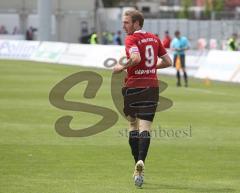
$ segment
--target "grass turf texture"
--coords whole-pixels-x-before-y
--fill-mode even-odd
[[[102,133],[86,138],[66,138],[57,134],[54,129],[54,123],[60,116],[73,114],[74,118],[71,124],[72,128],[83,128],[95,123],[101,118],[96,115],[61,110],[54,107],[49,103],[48,96],[51,89],[55,84],[73,73],[89,69],[79,67],[19,61],[0,61],[0,105],[1,109],[0,120],[0,193],[98,193],[132,193],[136,192],[153,193],[188,193],[192,192],[211,193],[223,193],[240,192],[240,132],[239,128],[240,102],[240,93],[239,84],[213,82],[207,87],[202,80],[190,79],[190,88],[176,88],[175,83],[175,77],[161,76],[161,79],[168,83],[169,87],[161,94],[175,102],[174,106],[166,111],[158,113],[155,118],[152,128],[159,131],[159,128],[169,132],[168,136],[160,133],[152,139],[151,145],[146,165],[144,188],[139,190],[135,188],[132,178],[132,174],[134,166],[127,139],[124,135],[124,129],[128,127],[125,119],[120,116],[116,125]],[[103,83],[96,99],[83,99],[82,94],[85,84],[77,85],[68,93],[68,99],[82,101],[103,106],[115,110],[110,93],[110,83],[111,71],[90,69],[103,75]],[[172,136],[171,131],[183,130],[188,131],[191,127],[191,134],[179,136]]]

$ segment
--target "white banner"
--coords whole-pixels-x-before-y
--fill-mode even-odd
[[[17,59],[28,60],[36,50],[37,50],[40,43],[41,42],[34,41],[8,40],[0,40],[0,58],[5,59]]]
[[[203,63],[199,68],[195,76],[195,77],[200,78],[206,78],[214,80],[227,81],[236,81],[240,78],[237,78],[239,73],[240,65],[240,52],[228,51],[213,50],[215,51],[210,51],[207,58],[206,63]]]
[[[78,44],[70,44],[67,50],[62,55],[59,61],[59,63],[64,64],[70,64],[84,66],[89,67],[106,68],[106,66],[104,66],[104,63],[107,59],[112,58],[119,60],[121,56],[125,54],[124,46],[104,45],[98,45]]]
[[[88,67],[111,69],[121,57],[125,56],[125,50],[124,46],[110,45],[99,45],[77,44],[71,44],[56,42],[45,42],[14,40],[0,40],[0,59],[10,59],[29,60],[45,62],[66,64],[83,66]],[[199,78],[206,78],[214,80],[240,82],[240,56],[239,52],[213,50],[215,51],[196,51],[190,50],[186,52],[186,68],[189,76],[193,76]],[[162,69],[158,71],[161,74],[166,74],[175,75],[176,71],[173,67],[172,68]],[[169,55],[173,58],[173,53],[169,50]]]
[[[68,44],[67,43],[53,42],[42,42],[38,49],[37,50],[31,57],[32,60],[36,61],[57,63],[59,59],[66,50],[68,46]]]

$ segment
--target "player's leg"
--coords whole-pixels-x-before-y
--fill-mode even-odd
[[[135,162],[135,166],[133,174],[134,182],[137,187],[141,187],[143,183],[143,177],[142,173],[143,169],[142,167],[141,172],[139,172],[140,168],[136,166],[140,163],[138,163],[139,149],[139,130],[136,130],[137,127],[138,129],[138,120],[137,118],[133,118],[129,116],[128,118],[129,122],[129,143],[131,148],[132,154],[134,158]]]
[[[139,134],[138,141],[138,156],[136,160],[137,162],[135,166],[134,177],[134,181],[136,186],[141,187],[143,183],[144,177],[144,162],[146,158],[148,150],[150,143],[150,131],[151,123],[153,120],[158,103],[159,97],[159,89],[158,87],[154,88],[145,88],[135,89],[135,91],[141,92],[141,94],[135,96],[134,101],[136,103],[129,103],[129,106],[133,106],[133,104],[134,104],[133,113],[130,110],[130,112],[133,116],[130,117],[135,117],[138,119],[137,123],[137,127],[140,132]],[[134,125],[135,118],[131,120],[130,123],[132,122],[130,129],[130,130],[134,130],[136,126],[136,121]]]
[[[143,120],[144,119],[139,119],[139,149],[138,160],[135,166],[134,177],[135,185],[139,187],[140,187],[143,185],[144,179],[144,163],[146,158],[150,143],[150,133],[151,121]]]
[[[131,107],[132,100],[132,96],[135,96],[138,91],[136,88],[123,88],[122,92],[124,97],[124,113],[127,118],[129,122],[129,144],[131,148],[131,151],[135,161],[135,164],[138,160],[138,147],[139,139],[138,122],[136,116],[136,109]]]
[[[176,69],[176,74],[177,82],[177,86],[181,86],[181,82],[180,71],[180,65],[182,64],[179,64],[179,56],[178,55],[174,55],[174,66]]]
[[[150,144],[150,130],[152,122],[148,120],[139,119],[139,151],[138,160],[143,160],[141,161],[145,162]]]
[[[185,87],[189,86],[188,85],[188,78],[185,66],[185,55],[181,55],[181,60],[183,75],[184,75]]]
[[[177,70],[176,74],[177,80],[177,86],[181,86],[181,81],[180,70]]]
[[[187,73],[185,68],[183,68],[183,71],[185,83],[185,87],[189,86],[188,85],[188,78]]]
[[[138,120],[136,116],[136,111],[135,113],[136,108],[131,108],[131,95],[133,96],[138,90],[139,89],[131,88],[123,88],[122,91],[122,93],[124,97],[124,107],[123,111],[129,122],[129,143],[133,157],[134,157],[135,163],[136,164],[138,160],[139,150],[139,135],[138,124]],[[142,185],[142,177],[138,175],[138,173],[134,168],[134,174],[133,174],[135,185],[139,187]]]
[[[138,160],[139,150],[139,137],[138,122],[137,118],[135,118],[128,116],[129,124],[129,144],[131,148],[131,151],[135,161],[136,164]]]
[[[150,131],[151,127],[155,114],[158,105],[159,97],[159,89],[158,87],[154,87],[152,88],[148,88],[146,91],[146,95],[145,102],[143,102],[143,106],[146,108],[142,108],[139,110],[139,114],[137,116],[139,120],[139,153],[138,160],[143,160],[141,161],[145,162],[150,144]]]
[[[135,172],[139,175],[135,176],[135,185],[140,186],[142,186],[144,179],[144,163],[147,156],[148,151],[150,144],[150,131],[153,119],[154,119],[155,114],[159,99],[159,88],[149,88],[145,90],[146,94],[146,97],[142,103],[142,106],[146,107],[144,108],[140,108],[139,112],[137,116],[139,120],[139,126],[138,124],[139,130],[139,150],[138,161],[135,166]]]

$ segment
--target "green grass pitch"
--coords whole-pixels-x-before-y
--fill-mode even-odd
[[[54,126],[55,121],[61,116],[71,114],[74,118],[71,124],[73,128],[83,128],[96,123],[100,118],[99,116],[85,113],[60,110],[50,104],[48,97],[50,91],[54,85],[66,77],[76,72],[88,70],[94,71],[102,75],[103,83],[95,99],[84,99],[82,93],[86,84],[80,84],[72,88],[66,97],[72,100],[84,101],[87,103],[100,105],[117,111],[113,104],[110,91],[111,71],[81,68],[82,67],[18,61],[10,61],[0,60],[0,106],[1,110],[0,117],[0,193],[133,193],[137,192],[149,193],[240,193],[240,84],[213,82],[208,85],[204,84],[203,80],[190,79],[190,88],[176,88],[174,77],[160,75],[160,79],[168,83],[169,87],[161,95],[172,100],[174,104],[170,109],[156,114],[152,128],[156,131],[175,131],[179,130],[187,132],[191,129],[191,133],[179,137],[160,133],[152,138],[151,145],[146,163],[144,189],[136,189],[132,179],[134,164],[131,156],[127,138],[124,133],[127,123],[124,118],[119,115],[119,120],[114,126],[107,130],[94,136],[83,138],[71,138],[63,137],[56,133]]]

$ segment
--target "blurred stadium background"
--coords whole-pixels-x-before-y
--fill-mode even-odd
[[[228,41],[235,32],[239,37],[240,25],[240,0],[145,0],[115,0],[111,1],[99,0],[78,1],[74,0],[9,0],[0,2],[0,108],[0,193],[78,193],[82,192],[117,193],[150,192],[169,193],[190,193],[194,192],[205,193],[240,193],[240,141],[239,121],[240,109],[240,52],[228,50]],[[124,45],[114,45],[113,38],[121,28],[121,17],[123,12],[131,7],[142,10],[146,19],[144,29],[157,34],[162,39],[166,30],[173,37],[175,30],[180,30],[183,35],[189,38],[192,47],[187,52],[186,66],[190,76],[189,87],[176,88],[175,71],[173,68],[159,71],[159,78],[168,84],[168,88],[160,94],[172,100],[174,104],[171,108],[163,112],[157,113],[153,126],[154,135],[146,166],[146,183],[143,190],[137,190],[134,186],[131,178],[133,165],[126,134],[127,123],[114,106],[111,95],[111,65],[106,65],[106,59],[111,58],[118,60],[124,53]],[[101,120],[100,116],[87,113],[61,110],[52,106],[49,101],[49,93],[56,84],[70,75],[80,71],[91,71],[102,75],[103,82],[95,98],[91,99],[84,98],[83,94],[86,84],[82,83],[75,86],[66,95],[67,100],[83,102],[112,109],[118,113],[119,118],[117,123],[109,129],[96,135],[84,138],[74,138],[61,136],[54,129],[55,122],[60,116],[69,115],[74,117],[71,123],[71,128],[82,129],[92,125]],[[91,45],[90,40],[95,31],[99,43]],[[121,33],[122,42],[126,34]],[[169,50],[171,57],[173,51]],[[238,38],[235,44],[239,44]]]
[[[121,16],[123,11],[129,7],[136,7],[144,13],[146,19],[145,24],[145,29],[158,34],[163,38],[164,31],[168,30],[172,36],[177,29],[190,39],[196,49],[198,39],[204,38],[208,44],[211,39],[217,41],[217,47],[222,48],[223,44],[232,34],[237,32],[240,26],[240,2],[237,0],[196,0],[192,1],[188,0],[150,0],[146,1],[140,0],[128,1],[120,0],[108,1],[96,0],[82,1],[70,0],[67,2],[63,0],[42,1],[32,0],[10,0],[10,1],[0,1],[0,25],[5,27],[9,34],[16,33],[23,36],[23,40],[26,32],[30,27],[37,29],[34,39],[38,40],[42,40],[43,30],[48,31],[48,35],[44,40],[48,39],[53,41],[57,41],[73,43],[79,42],[79,38],[90,34],[96,30],[101,36],[101,32],[116,32],[121,29]],[[38,25],[45,25],[43,29]],[[52,19],[45,19],[49,17]]]

